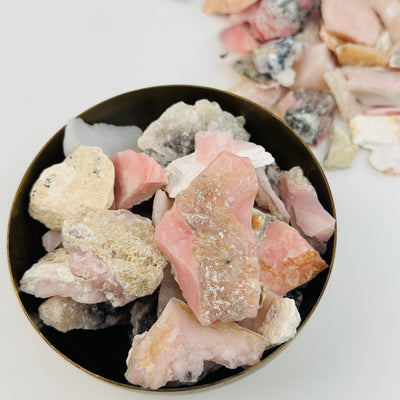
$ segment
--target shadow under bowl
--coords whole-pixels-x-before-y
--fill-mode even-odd
[[[26,172],[17,191],[10,214],[8,230],[8,252],[9,268],[16,294],[25,313],[34,327],[47,343],[62,356],[79,368],[103,380],[129,388],[144,390],[127,382],[124,377],[126,370],[126,358],[131,345],[128,333],[129,326],[117,326],[95,331],[79,330],[61,333],[43,324],[38,317],[38,308],[43,300],[19,291],[19,282],[25,272],[45,254],[40,238],[47,230],[44,225],[30,217],[28,213],[29,195],[32,186],[44,169],[64,160],[63,149],[64,126],[48,142],[37,155]],[[330,214],[336,217],[333,200],[330,189],[322,169],[312,153],[302,139],[280,120],[263,108],[238,96],[220,90],[204,87],[181,85],[171,85],[145,88],[120,95],[100,103],[78,116],[88,123],[103,122],[118,125],[136,125],[144,129],[164,112],[166,108],[179,101],[193,104],[200,99],[207,99],[219,103],[222,109],[236,116],[244,116],[246,122],[245,127],[251,134],[251,141],[261,145],[272,154],[280,168],[287,170],[296,165],[300,166],[317,191],[320,202]],[[336,230],[334,236],[329,240],[324,258],[329,267],[307,284],[291,293],[293,297],[302,297],[299,309],[302,320],[299,330],[305,324],[317,305],[324,291],[332,269],[336,243]],[[230,381],[234,378],[248,373],[269,361],[288,344],[284,344],[264,353],[261,363],[248,369],[239,368],[232,370],[223,367],[207,376],[204,380],[194,385],[177,388],[162,388],[161,391],[188,390],[208,387],[215,384]]]

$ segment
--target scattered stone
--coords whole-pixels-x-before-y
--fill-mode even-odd
[[[116,308],[107,303],[91,304],[84,304],[76,302],[70,298],[66,298],[58,296],[54,296],[43,302],[39,307],[39,316],[44,323],[63,333],[77,329],[92,330],[103,329],[111,326],[129,323],[129,308],[124,307]]]
[[[135,337],[127,361],[128,368],[125,377],[131,383],[146,388],[157,389],[165,385],[170,381],[178,381],[184,384],[197,382],[203,371],[205,361],[212,361],[232,369],[240,366],[253,365],[259,362],[266,345],[266,341],[261,335],[241,327],[234,322],[216,323],[206,327],[201,325],[196,318],[188,305],[178,299],[172,298],[157,321],[148,332]]]
[[[154,241],[154,228],[149,219],[134,214],[126,210],[106,210],[100,211],[87,210],[64,221],[62,228],[62,233],[64,244],[70,255],[70,267],[73,274],[90,280],[94,286],[102,291],[113,306],[122,306],[139,297],[145,296],[153,293],[161,282],[163,275],[163,268],[167,265],[167,261],[158,249]]]
[[[340,169],[352,167],[351,166],[357,151],[357,147],[352,143],[350,136],[343,131],[340,127],[334,126],[333,132],[331,138],[329,149],[323,163],[324,167],[331,169]]]
[[[368,159],[371,165],[376,169],[381,172],[391,175],[396,175],[400,174],[400,144],[396,145],[391,145],[377,146],[373,147],[371,151]]]
[[[69,256],[67,252],[64,248],[59,248],[47,254],[25,272],[20,282],[20,291],[28,293],[40,298],[46,298],[54,296],[70,297],[77,302],[90,304],[107,301],[102,291],[95,288],[89,280],[73,275],[70,270],[69,260]]]
[[[91,147],[81,146],[61,163],[53,165],[42,172],[32,188],[30,195],[29,212],[33,219],[37,219],[50,229],[61,230],[62,221],[78,213],[82,206],[98,210],[108,209],[112,205],[114,198],[113,192],[114,182],[114,167],[111,161],[102,151],[99,147]]]

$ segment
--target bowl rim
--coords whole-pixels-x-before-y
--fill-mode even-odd
[[[264,358],[260,360],[257,364],[245,368],[234,375],[226,377],[214,382],[192,386],[188,386],[161,388],[155,390],[128,383],[118,382],[95,373],[83,367],[68,357],[51,343],[38,328],[26,309],[21,299],[18,288],[13,278],[10,257],[10,234],[12,215],[15,205],[26,180],[30,173],[34,165],[45,150],[49,143],[65,129],[66,125],[62,127],[48,139],[35,156],[24,173],[21,179],[12,202],[9,214],[7,229],[7,240],[6,238],[7,249],[8,269],[14,292],[22,309],[30,323],[43,340],[59,355],[74,366],[88,374],[103,381],[123,388],[129,390],[138,390],[146,392],[167,393],[175,392],[202,391],[207,391],[226,384],[235,382],[262,367],[269,362],[293,342],[311,317],[319,303],[325,291],[331,275],[336,253],[337,239],[337,219],[334,201],[328,181],[321,165],[307,143],[287,124],[285,120],[275,113],[249,99],[228,91],[206,86],[186,84],[167,84],[165,85],[156,85],[141,88],[118,94],[102,101],[81,112],[76,118],[80,118],[85,114],[92,111],[105,103],[138,93],[163,88],[186,88],[196,90],[205,90],[217,92],[251,104],[276,119],[288,129],[302,144],[310,155],[321,176],[327,190],[330,204],[332,208],[332,215],[335,219],[335,230],[332,236],[332,254],[330,264],[328,265],[326,278],[319,295],[308,314],[301,322],[301,324],[297,329],[295,337],[280,345]]]

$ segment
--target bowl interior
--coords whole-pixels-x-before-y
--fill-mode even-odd
[[[19,282],[24,272],[46,253],[41,244],[41,238],[47,229],[40,223],[32,219],[28,213],[29,192],[42,170],[64,159],[62,148],[64,127],[52,137],[35,158],[23,178],[12,206],[9,222],[8,241],[9,263],[11,276],[22,307],[36,329],[49,344],[70,361],[89,372],[114,383],[135,387],[126,382],[124,375],[126,368],[126,358],[130,347],[129,326],[118,326],[96,331],[86,331],[80,330],[62,333],[44,325],[39,320],[37,310],[42,300],[18,291]],[[174,103],[181,101],[191,104],[202,98],[218,102],[222,109],[236,116],[243,115],[246,120],[246,128],[251,134],[251,141],[261,145],[274,156],[277,163],[282,169],[288,169],[296,165],[302,166],[305,174],[317,190],[318,196],[325,209],[335,217],[334,205],[328,184],[320,166],[304,142],[287,126],[264,109],[237,96],[218,90],[201,87],[175,85],[147,88],[131,92],[112,98],[93,107],[79,116],[89,123],[103,122],[119,125],[136,125],[144,129],[168,107]],[[330,266],[309,283],[297,290],[291,295],[303,297],[299,309],[302,319],[301,327],[305,323],[321,297],[329,277],[333,261],[337,233],[328,241],[328,249],[323,258]],[[242,368],[231,370],[222,368],[190,388],[202,387],[229,379],[245,372]],[[283,346],[264,352],[263,363],[275,355]],[[152,205],[148,203],[141,206],[141,212]]]

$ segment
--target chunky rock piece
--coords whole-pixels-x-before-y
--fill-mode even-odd
[[[175,278],[174,277],[173,272],[170,266],[167,266],[164,270],[164,276],[162,281],[160,285],[158,299],[157,312],[157,316],[159,317],[171,298],[175,298],[184,301],[184,296],[183,298],[182,292]]]
[[[115,153],[129,149],[136,151],[141,151],[137,146],[137,138],[142,135],[142,130],[136,126],[119,126],[103,123],[98,123],[91,125],[86,123],[80,118],[69,119],[65,129],[65,134],[63,142],[63,149],[66,157],[82,145],[87,146],[99,146],[109,158],[113,157]]]
[[[223,47],[226,52],[233,52],[237,53],[248,52],[252,51],[258,48],[259,44],[250,34],[248,26],[246,24],[237,25],[231,26],[227,28],[220,32],[219,37],[221,41]]]
[[[321,6],[322,18],[327,30],[340,38],[362,44],[371,46],[375,45],[379,35],[380,29],[380,23],[377,16],[367,3],[363,0],[323,0]]]
[[[325,158],[323,163],[325,168],[332,169],[337,169],[348,168],[351,166],[357,151],[357,147],[352,143],[350,136],[343,131],[339,126],[334,126],[333,132],[331,136],[331,140],[328,152]]]
[[[282,171],[279,186],[280,194],[291,217],[289,222],[297,228],[306,236],[314,238],[320,241],[327,242],[334,232],[335,228],[335,220],[322,206],[318,199],[317,193],[312,185],[304,175],[301,167],[294,167],[288,171]]]
[[[256,174],[258,182],[258,189],[256,197],[256,202],[258,206],[266,210],[275,216],[282,221],[289,222],[290,216],[282,200],[278,196],[273,189],[270,182],[266,172],[265,168],[256,168]]]
[[[373,167],[379,171],[391,175],[396,175],[400,174],[400,144],[392,146],[393,145],[375,146],[370,153],[368,160]]]
[[[341,45],[336,48],[336,54],[340,65],[360,66],[364,67],[382,66],[386,66],[389,60],[388,55],[382,50],[377,48],[358,44],[350,43],[346,43]]]
[[[62,241],[61,231],[49,230],[42,237],[42,242],[43,246],[47,252],[50,252],[54,250],[61,245]]]
[[[189,306],[177,299],[173,298],[169,302],[158,320],[147,333],[135,337],[127,361],[127,370],[125,377],[130,383],[147,388],[158,389],[170,381],[179,381],[183,383],[192,383],[197,381],[203,371],[205,361],[212,361],[232,369],[240,366],[253,365],[259,362],[266,345],[266,341],[261,335],[241,327],[232,322],[218,323],[205,327],[200,325]]]
[[[109,210],[99,211],[87,210],[64,221],[62,229],[64,244],[70,255],[70,267],[73,274],[90,280],[94,286],[102,291],[113,306],[122,306],[135,299],[153,293],[160,283],[163,276],[163,269],[168,262],[158,249],[154,241],[154,228],[149,219],[134,214],[126,210]]]
[[[43,171],[33,186],[30,195],[29,212],[31,216],[46,225],[50,229],[61,230],[62,221],[78,212],[82,206],[100,210],[107,209],[112,205],[114,198],[113,192],[114,182],[114,167],[112,163],[99,147],[91,147],[81,146],[61,163],[51,166]]]
[[[255,254],[256,238],[251,226],[252,212],[257,186],[255,171],[249,159],[240,157],[227,152],[222,152],[200,175],[196,177],[186,190],[178,195],[172,208],[165,215],[156,229],[155,240],[161,250],[167,257],[175,269],[177,280],[185,298],[202,325],[208,325],[215,321],[241,320],[246,317],[253,316],[257,313],[260,288],[258,284],[259,267]]]
[[[330,133],[333,117],[333,112],[335,108],[335,103],[331,94],[323,91],[304,89],[288,92],[280,101],[276,107],[277,112],[281,115],[288,124],[291,127],[299,134],[306,143],[313,145],[318,144],[324,137]]]
[[[112,159],[115,170],[115,181],[114,192],[115,200],[114,205],[115,209],[128,209],[135,205],[151,198],[157,190],[167,182],[166,174],[162,168],[155,160],[143,153],[136,153],[130,149],[116,154]]]
[[[129,323],[130,314],[129,313],[129,308],[124,307],[120,308],[114,308],[110,305],[106,303],[101,303],[92,305],[79,303],[71,299],[58,296],[54,296],[43,302],[39,307],[39,316],[45,324],[64,333],[76,329],[93,330],[102,329],[116,325]]]
[[[64,248],[60,248],[47,254],[25,272],[20,282],[20,290],[40,298],[46,298],[56,296],[70,297],[77,302],[91,304],[107,301],[105,295],[99,290],[95,288],[89,280],[75,276],[71,273],[69,263],[69,256],[67,252]]]
[[[259,0],[204,0],[202,8],[205,12],[213,14],[231,14],[238,13],[249,7]]]
[[[284,298],[275,294],[264,285],[262,289],[259,312],[255,318],[246,320],[243,326],[258,333],[267,339],[267,349],[274,347],[286,342],[295,336],[297,328],[302,321],[294,300],[289,298]]]
[[[290,35],[281,39],[271,41],[261,46],[253,51],[253,60],[258,72],[265,74],[275,80],[284,87],[288,87],[294,84],[295,78],[295,71],[291,68],[294,62],[299,58],[303,48],[303,44]]]
[[[231,130],[234,138],[248,141],[250,136],[243,126],[245,122],[243,118],[236,118],[231,114],[222,110],[217,103],[203,99],[198,101],[193,105],[189,105],[183,102],[179,102],[171,106],[155,121],[150,124],[138,140],[139,147],[164,167],[173,160],[193,152],[194,148],[194,137],[197,132],[202,131],[220,131]]]
[[[296,229],[281,221],[275,220],[266,230],[265,236],[258,246],[257,251],[261,267],[260,276],[260,281],[266,284],[269,289],[278,295],[283,296],[289,291],[309,281],[328,266],[316,250],[312,248]]]

